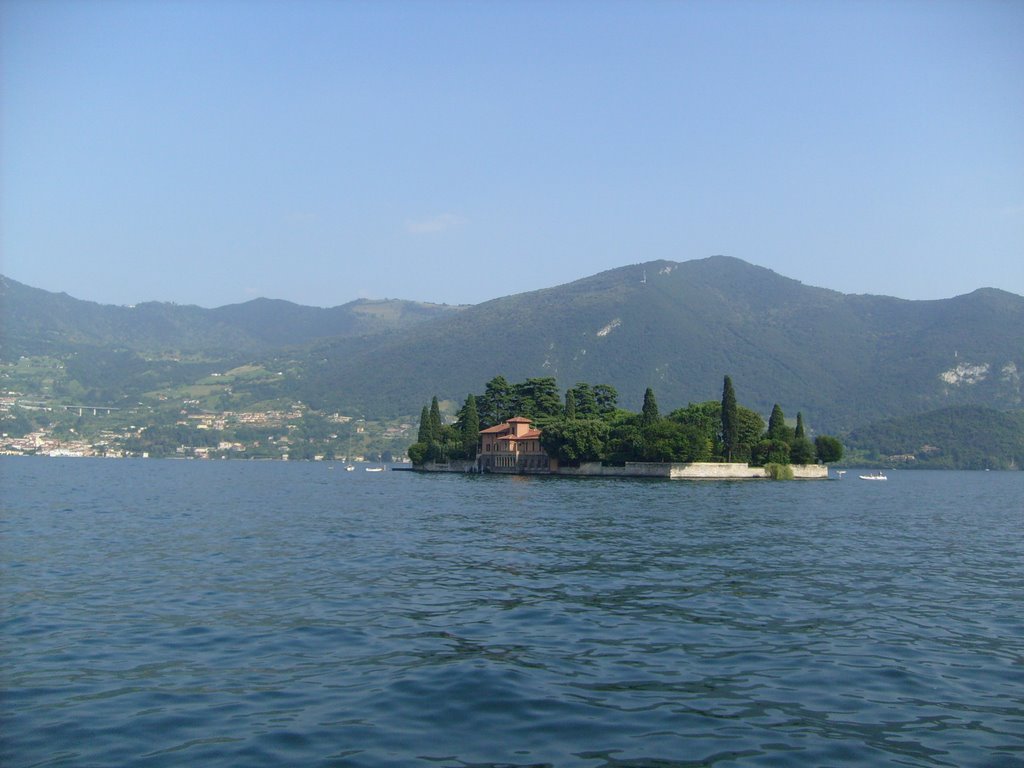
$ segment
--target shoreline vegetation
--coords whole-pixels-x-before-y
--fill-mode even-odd
[[[827,464],[842,459],[844,447],[836,437],[820,434],[812,441],[800,412],[790,427],[778,403],[773,408],[767,424],[759,414],[738,404],[730,376],[724,376],[721,400],[693,403],[661,416],[653,389],[647,388],[640,414],[618,408],[616,389],[606,384],[577,383],[561,396],[554,377],[532,378],[513,385],[500,374],[488,382],[482,395],[469,394],[453,423],[443,424],[437,397],[422,409],[417,441],[407,450],[414,468],[421,471],[484,472],[593,477],[659,477],[705,479],[773,478],[828,478]],[[501,449],[502,467],[483,459],[492,446],[483,444],[481,433],[492,432],[498,425],[529,421],[547,461],[539,464],[534,453],[527,463],[518,459],[514,436]]]

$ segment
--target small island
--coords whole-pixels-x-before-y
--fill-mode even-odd
[[[842,459],[843,447],[837,438],[821,434],[810,440],[801,412],[790,427],[779,404],[774,405],[767,424],[758,412],[738,405],[731,379],[725,375],[721,399],[692,404],[661,416],[651,387],[646,390],[640,414],[618,408],[616,390],[608,385],[576,384],[561,397],[554,377],[533,378],[514,385],[499,375],[487,383],[484,395],[469,395],[453,423],[444,425],[437,396],[422,409],[417,442],[407,450],[415,471],[442,472],[555,475],[581,477],[650,477],[681,479],[827,479],[828,463]]]

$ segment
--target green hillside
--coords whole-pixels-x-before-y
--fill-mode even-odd
[[[319,340],[402,330],[425,320],[457,311],[458,307],[397,300],[360,300],[332,308],[307,307],[280,300],[262,299],[211,309],[151,301],[133,306],[102,305],[30,287],[0,276],[0,307],[4,325],[0,357],[8,360],[21,355],[64,353],[84,347],[132,350],[147,358],[200,354],[214,358],[259,353],[308,345]]]
[[[977,406],[959,406],[906,417],[884,420],[854,430],[843,439],[849,448],[860,451],[870,461],[910,467],[960,469],[1024,469],[1024,411],[1004,412]]]
[[[151,303],[130,307],[104,306],[34,289],[0,277],[0,300],[4,320],[0,359],[13,365],[23,356],[41,359],[39,370],[52,370],[51,395],[104,404],[172,395],[207,376],[250,363],[275,375],[262,382],[239,382],[216,400],[237,407],[258,401],[300,401],[317,410],[356,413],[371,417],[408,417],[433,396],[459,402],[499,373],[511,380],[554,376],[563,390],[580,381],[601,381],[617,388],[623,407],[637,410],[644,390],[651,387],[666,410],[717,397],[723,374],[730,375],[745,404],[766,416],[776,402],[788,413],[802,412],[812,433],[848,431],[867,423],[956,406],[975,405],[1002,410],[1024,407],[1021,377],[1024,367],[1024,298],[990,288],[940,301],[910,301],[878,296],[849,295],[810,286],[736,259],[716,257],[680,263],[658,261],[618,268],[570,283],[459,308],[399,301],[360,301],[325,310],[265,299],[215,309]],[[30,364],[4,374],[20,378]]]
[[[355,349],[347,342],[321,344],[306,358],[303,396],[313,402],[356,402],[369,412],[396,413],[437,393],[448,399],[479,390],[496,371],[514,380],[555,375],[563,388],[580,381],[604,381],[618,388],[625,406],[638,409],[640,396],[649,385],[670,408],[714,397],[724,371],[730,374],[749,405],[766,414],[779,401],[787,413],[803,412],[815,431],[836,431],[881,418],[958,404],[981,404],[1004,409],[1022,404],[1020,371],[1024,369],[1024,298],[990,289],[943,301],[919,302],[872,296],[850,296],[806,285],[735,259],[716,257],[683,263],[656,262],[620,268],[562,286],[494,300],[412,328],[400,336]]]

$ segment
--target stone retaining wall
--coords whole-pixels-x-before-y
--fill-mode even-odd
[[[624,466],[602,466],[600,462],[583,463],[578,467],[559,467],[552,470],[552,474],[564,476],[587,477],[642,477],[684,479],[764,479],[768,477],[765,467],[753,467],[743,463],[719,463],[705,462],[683,463],[626,462]],[[827,465],[791,465],[794,479],[826,479],[828,475]]]
[[[827,465],[821,464],[814,464],[812,465],[791,465],[794,475],[794,479],[828,479],[829,475],[829,470]]]
[[[553,466],[550,471],[536,470],[529,474],[548,474],[573,477],[615,477],[687,479],[766,479],[768,475],[764,467],[753,467],[744,463],[722,463],[704,462],[684,463],[626,462],[624,466],[604,466],[599,462],[586,462],[577,467]],[[469,460],[452,460],[446,463],[427,463],[413,468],[419,471],[432,472],[467,473],[477,472],[476,462]],[[790,465],[795,479],[828,479],[828,467],[825,465]],[[511,471],[502,473],[516,473],[516,469]]]

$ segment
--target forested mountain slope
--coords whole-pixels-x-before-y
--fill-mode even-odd
[[[791,415],[801,410],[815,429],[839,430],[881,418],[971,402],[1001,408],[1021,405],[1021,374],[1024,370],[1024,298],[990,288],[941,301],[910,301],[878,296],[849,295],[810,286],[736,259],[717,257],[681,264],[662,261],[619,268],[565,285],[490,301],[420,325],[375,345],[355,349],[350,342],[325,343],[309,356],[302,387],[310,400],[357,401],[368,410],[398,411],[433,395],[462,399],[498,372],[512,380],[555,375],[563,389],[579,381],[611,384],[619,390],[623,404],[636,409],[646,387],[653,387],[665,408],[719,396],[723,374],[730,373],[743,403],[766,414],[777,401]]]
[[[958,405],[979,405],[999,409],[1021,407],[1024,366],[1024,298],[991,288],[939,301],[911,301],[879,296],[849,295],[810,286],[734,258],[716,257],[679,263],[659,261],[618,268],[566,284],[460,308],[400,301],[360,301],[325,310],[265,299],[213,309],[157,303],[126,307],[104,306],[34,289],[0,277],[0,299],[4,320],[1,350],[6,360],[21,354],[56,354],[86,377],[94,359],[109,360],[97,392],[109,397],[121,381],[134,381],[133,391],[151,391],[146,360],[174,361],[174,354],[200,354],[204,360],[256,361],[281,374],[273,391],[320,408],[379,416],[412,415],[433,396],[461,400],[499,373],[512,380],[554,375],[563,390],[580,381],[609,384],[619,391],[621,405],[637,410],[645,388],[652,386],[664,410],[720,396],[723,375],[730,374],[742,403],[766,415],[777,402],[790,416],[801,410],[811,430],[837,432],[875,421]],[[163,372],[161,380],[191,375],[185,369]]]
[[[1024,410],[1000,411],[980,406],[956,406],[914,415],[884,420],[860,427],[843,437],[849,448],[863,452],[870,461],[911,468],[976,469],[1024,469]]]

